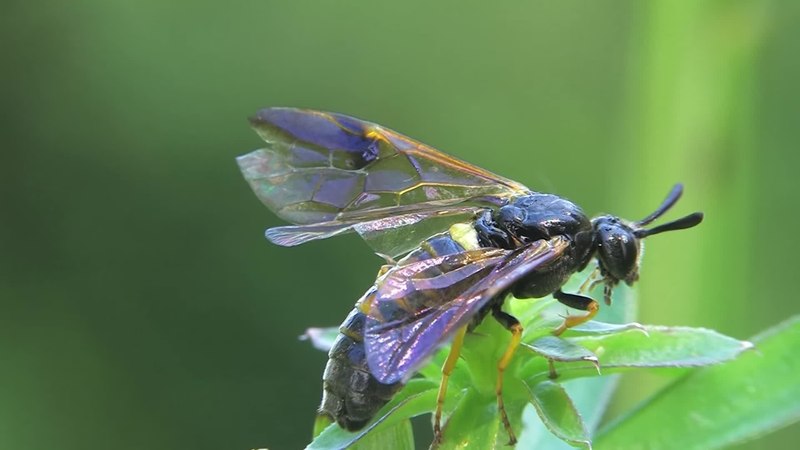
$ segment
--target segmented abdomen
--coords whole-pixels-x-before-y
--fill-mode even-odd
[[[402,383],[388,384],[381,384],[370,374],[366,358],[362,333],[366,316],[355,307],[340,327],[340,333],[329,352],[329,359],[323,377],[323,397],[319,412],[330,415],[340,426],[351,431],[363,428],[372,418],[382,406],[386,404],[401,387]]]

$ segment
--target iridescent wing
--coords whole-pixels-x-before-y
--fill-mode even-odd
[[[482,208],[504,202],[508,198],[530,192],[525,186],[454,158],[400,134],[371,123],[339,114],[289,108],[268,108],[260,111],[251,120],[254,129],[267,143],[266,147],[242,156],[237,159],[244,176],[260,200],[280,217],[296,225],[269,229],[266,237],[279,245],[293,245],[356,230],[363,235],[384,229],[418,225],[430,218],[448,217],[451,223]]]
[[[537,240],[515,251],[487,248],[445,255],[398,266],[388,272],[377,281],[375,289],[366,299],[367,317],[364,336],[369,369],[379,382],[387,383],[408,380],[422,364],[462,326],[467,325],[473,316],[493,298],[503,293],[524,276],[542,268],[562,254],[569,246],[569,241],[559,236],[549,240]]]

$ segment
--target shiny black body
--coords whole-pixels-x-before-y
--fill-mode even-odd
[[[571,244],[570,249],[544,270],[537,270],[514,285],[510,291],[516,298],[540,298],[551,294],[559,289],[574,272],[582,270],[589,262],[594,253],[596,241],[592,223],[580,208],[572,202],[554,195],[534,193],[530,195],[518,198],[494,211],[486,211],[477,219],[475,226],[480,244],[486,247],[495,247],[514,249],[540,239],[549,239],[556,236],[566,236]]]

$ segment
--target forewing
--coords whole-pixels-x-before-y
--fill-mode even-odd
[[[491,249],[474,250],[416,262],[390,271],[380,280],[370,301],[365,328],[365,344],[370,371],[382,384],[407,380],[443,344],[461,327],[468,324],[471,318],[494,297],[501,294],[526,275],[545,266],[563,253],[569,246],[568,241],[560,236],[548,241],[538,240],[514,251]]]
[[[274,242],[284,245],[291,245],[352,230],[356,224],[376,221],[390,216],[431,215],[459,207],[477,209],[529,191],[522,185],[447,155],[398,133],[368,122],[338,114],[289,108],[268,108],[260,111],[251,120],[253,127],[266,142],[266,147],[239,157],[237,161],[245,177],[260,200],[280,217],[297,225],[321,226],[327,231],[321,232],[316,228],[281,227]],[[304,237],[288,238],[284,236],[304,234]]]

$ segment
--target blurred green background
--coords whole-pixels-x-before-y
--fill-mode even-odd
[[[677,180],[685,183],[685,196],[670,217],[698,210],[707,212],[701,227],[648,240],[640,287],[642,322],[710,327],[743,339],[800,310],[793,283],[798,255],[798,141],[800,58],[800,3],[772,1],[555,2],[151,1],[47,0],[40,2],[7,1],[0,23],[3,50],[0,197],[0,449],[200,449],[297,448],[308,442],[326,355],[297,340],[306,327],[337,325],[373,279],[380,261],[354,236],[289,249],[268,245],[261,232],[280,222],[256,200],[238,172],[233,157],[261,146],[245,119],[262,106],[301,106],[341,112],[378,122],[536,189],[565,195],[593,214],[603,211],[637,220],[651,211]],[[624,379],[617,409],[630,406],[660,383],[657,374]],[[742,448],[791,448],[800,437],[796,426]]]

